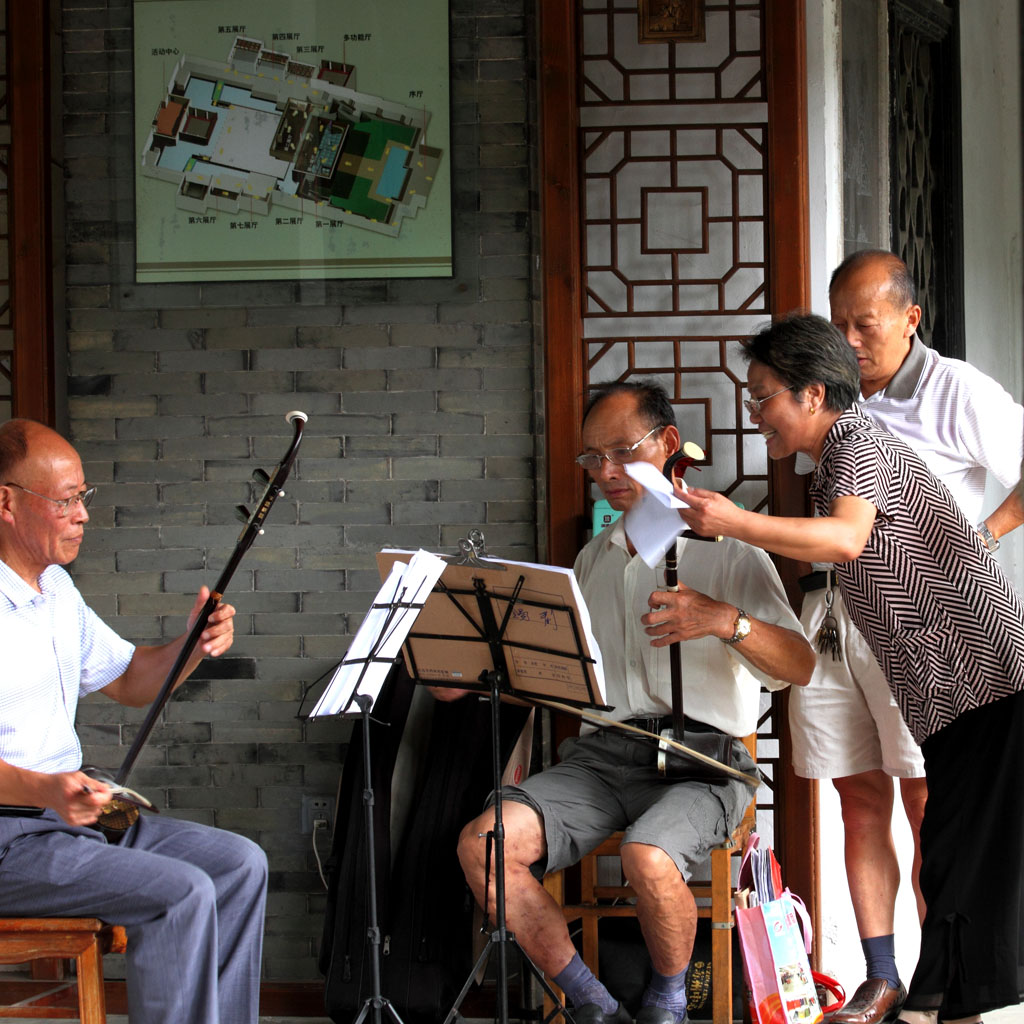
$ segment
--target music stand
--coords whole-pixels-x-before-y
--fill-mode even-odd
[[[398,657],[403,642],[425,600],[444,568],[443,560],[420,551],[409,566],[395,566],[385,581],[331,681],[309,717],[359,714],[362,721],[364,786],[362,794],[366,837],[368,896],[367,938],[370,950],[371,994],[364,1002],[353,1024],[361,1024],[371,1013],[373,1024],[381,1024],[384,1013],[396,1024],[404,1024],[392,1002],[381,992],[381,938],[378,918],[374,828],[374,797],[372,778],[370,718],[372,709],[388,674]]]
[[[476,976],[497,950],[498,1024],[508,1023],[508,947],[512,945],[555,1005],[544,1024],[560,1015],[573,1020],[541,971],[534,965],[507,927],[504,882],[504,842],[500,710],[502,695],[543,698],[557,697],[573,705],[605,708],[599,650],[589,628],[589,616],[571,571],[553,567],[466,557],[447,568],[418,615],[404,646],[409,674],[417,681],[486,693],[491,705],[492,771],[495,822],[493,832],[487,832],[488,856],[494,846],[495,926],[444,1022],[452,1024]],[[382,569],[410,553],[386,551],[377,557]],[[488,923],[485,898],[485,932]]]

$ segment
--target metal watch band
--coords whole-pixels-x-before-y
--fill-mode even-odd
[[[999,548],[1000,544],[999,540],[993,536],[985,521],[983,521],[975,527],[989,551],[994,552]]]
[[[751,630],[751,622],[745,611],[741,608],[737,608],[737,615],[734,625],[734,632],[732,637],[722,640],[723,644],[731,645],[738,644],[748,636]]]

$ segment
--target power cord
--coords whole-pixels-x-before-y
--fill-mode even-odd
[[[311,838],[313,852],[316,860],[319,875],[325,891],[328,890],[328,883],[324,875],[322,862],[317,843],[317,839],[318,833],[329,831],[329,821],[325,818],[316,818],[313,822],[313,830]]]

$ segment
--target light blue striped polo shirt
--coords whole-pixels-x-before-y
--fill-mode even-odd
[[[0,560],[0,705],[0,758],[16,766],[49,773],[78,770],[83,756],[74,725],[78,698],[106,686],[125,672],[136,648],[116,634],[86,604],[67,572],[59,565],[51,565],[38,577],[42,593],[37,592]]]

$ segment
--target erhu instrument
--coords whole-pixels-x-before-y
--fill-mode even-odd
[[[260,469],[253,470],[252,478],[266,487],[253,512],[243,505],[236,506],[237,515],[245,524],[233,552],[188,634],[180,651],[121,765],[113,777],[101,769],[83,765],[82,772],[112,788],[116,796],[102,810],[96,826],[111,838],[117,838],[137,820],[140,806],[157,811],[150,802],[125,786],[126,780],[169,698],[178,684],[208,622],[221,600],[234,573],[257,537],[263,534],[263,524],[275,500],[285,493],[283,489],[297,454],[304,426],[308,418],[304,412],[296,410],[286,414],[285,419],[293,427],[293,436],[287,451],[271,475]]]
[[[674,642],[669,649],[672,704],[672,727],[661,731],[657,761],[659,773],[669,778],[695,775],[720,777],[738,774],[730,762],[732,738],[717,731],[704,731],[685,730],[685,722],[680,643]],[[663,468],[664,475],[672,483],[682,479],[686,469],[705,458],[704,450],[692,442],[685,442],[680,451],[669,457]],[[672,542],[665,555],[665,587],[668,592],[678,592],[679,586],[676,542]],[[682,535],[693,539],[715,541],[722,538],[706,537],[686,529]],[[692,750],[703,756],[697,758],[691,756]],[[749,782],[751,777],[744,773],[743,780]]]

